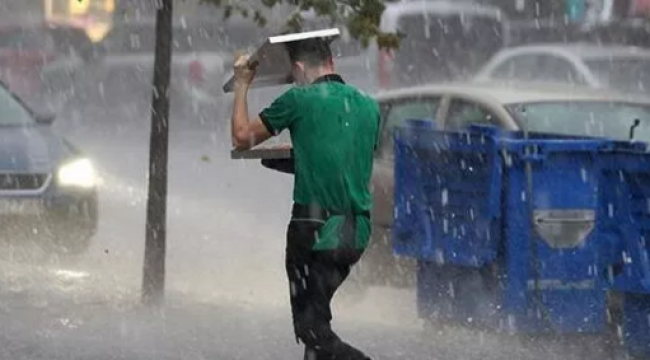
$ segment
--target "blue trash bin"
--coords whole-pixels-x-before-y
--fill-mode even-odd
[[[599,270],[600,235],[596,227],[596,218],[599,211],[600,162],[598,152],[610,145],[611,141],[579,137],[558,137],[541,134],[510,133],[501,143],[505,171],[503,180],[505,248],[505,276],[507,280],[503,296],[503,306],[506,317],[502,324],[508,331],[571,333],[596,333],[605,330],[606,321],[605,285]]]
[[[465,322],[469,319],[509,331],[532,332],[598,332],[605,328],[605,286],[598,270],[598,233],[594,224],[598,206],[599,163],[597,159],[598,152],[612,142],[601,139],[503,132],[491,127],[473,127],[465,132],[450,132],[420,129],[415,133],[406,127],[395,134],[396,165],[394,249],[397,254],[414,257],[420,261],[418,272],[418,308],[422,316],[435,314]],[[483,301],[469,301],[470,294]]]

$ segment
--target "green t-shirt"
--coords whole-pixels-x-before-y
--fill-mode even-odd
[[[293,201],[306,206],[314,204],[331,211],[344,213],[349,211],[358,214],[372,209],[372,198],[369,187],[372,172],[374,152],[378,138],[380,119],[379,105],[373,98],[344,83],[340,76],[332,74],[321,77],[308,86],[292,87],[259,114],[268,131],[276,135],[285,129],[289,129],[294,155],[295,171]],[[339,241],[336,231],[343,221],[341,216],[335,216],[322,227],[314,249],[328,249],[337,248]],[[362,215],[357,217],[356,242],[358,248],[367,246],[370,234],[370,220]]]

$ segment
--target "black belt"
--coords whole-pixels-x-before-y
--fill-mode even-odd
[[[362,216],[370,218],[370,211],[361,211],[355,212],[351,210],[349,211],[337,211],[325,209],[317,205],[305,205],[294,203],[292,210],[292,219],[306,219],[326,221],[328,219],[332,216],[344,216],[353,217]]]
[[[325,223],[331,216],[344,216],[344,221],[339,231],[339,249],[355,250],[356,234],[357,216],[364,216],[370,219],[370,211],[364,211],[356,212],[350,211],[334,211],[322,208],[317,205],[303,205],[294,203],[292,211],[292,221],[313,221]]]

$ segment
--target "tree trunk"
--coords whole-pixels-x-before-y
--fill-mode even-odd
[[[148,189],[145,248],[142,287],[142,300],[145,304],[152,305],[160,304],[164,298],[165,274],[166,228],[167,168],[168,164],[169,114],[169,88],[171,72],[172,10],[172,0],[158,0],[159,7],[156,14],[156,28],[152,108],[151,118]]]

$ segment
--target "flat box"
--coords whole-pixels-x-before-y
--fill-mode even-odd
[[[250,88],[255,88],[290,84],[294,82],[291,72],[291,65],[285,44],[297,41],[315,38],[326,38],[331,42],[340,35],[340,30],[336,28],[276,36],[268,38],[250,57],[249,62],[258,64],[255,78]],[[228,94],[234,90],[234,73],[223,86],[223,91]]]

